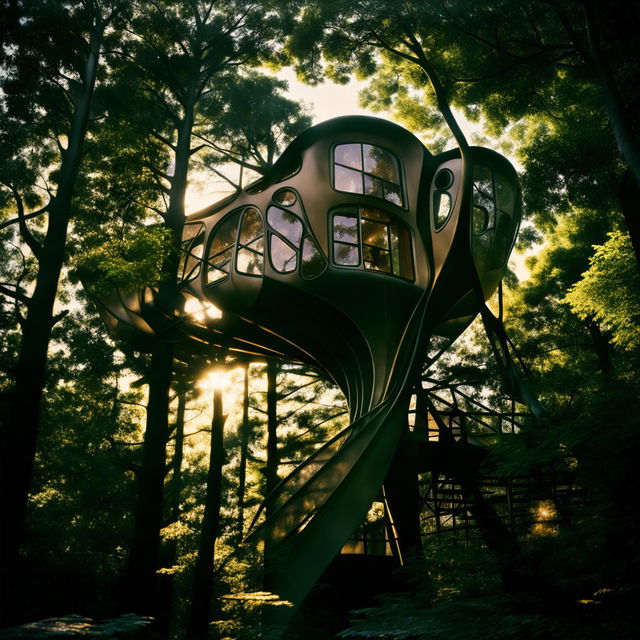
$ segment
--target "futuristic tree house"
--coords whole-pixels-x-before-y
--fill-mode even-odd
[[[350,425],[281,482],[272,515],[257,529],[273,550],[273,591],[298,604],[363,518],[385,482],[407,420],[408,399],[434,337],[454,339],[469,325],[501,282],[520,221],[520,198],[516,171],[505,158],[489,149],[474,147],[432,155],[415,136],[395,124],[376,118],[352,116],[337,118],[312,127],[292,142],[266,176],[238,193],[190,217],[184,229],[179,285],[186,311],[193,311],[193,304],[211,302],[224,312],[222,318],[163,310],[152,289],[115,295],[105,303],[104,315],[113,330],[123,336],[138,331],[218,345],[231,351],[292,359],[311,365],[333,380],[344,391],[350,410]],[[403,535],[402,497],[395,490],[387,501],[402,545],[411,546],[410,534]]]

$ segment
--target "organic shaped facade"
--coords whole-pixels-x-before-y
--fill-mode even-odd
[[[349,116],[316,125],[294,140],[266,176],[238,193],[190,217],[184,229],[179,279],[186,313],[165,312],[152,290],[118,294],[105,303],[104,315],[113,329],[123,335],[141,331],[163,335],[168,339],[213,344],[235,352],[289,358],[312,365],[334,381],[345,394],[350,411],[350,425],[282,482],[274,499],[278,506],[258,530],[273,551],[273,589],[283,597],[298,603],[362,519],[384,483],[406,423],[410,388],[436,338],[454,339],[468,326],[502,279],[520,221],[520,199],[516,172],[504,157],[488,149],[472,147],[462,156],[458,149],[433,156],[414,135],[394,124],[376,118]],[[222,311],[222,318],[208,312],[208,301]]]

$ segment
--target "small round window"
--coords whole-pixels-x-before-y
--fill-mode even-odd
[[[274,201],[279,204],[283,206],[289,206],[293,205],[297,201],[297,197],[295,193],[288,189],[280,189],[274,196]]]

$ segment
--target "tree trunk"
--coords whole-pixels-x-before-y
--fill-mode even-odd
[[[272,493],[278,483],[279,454],[277,436],[277,427],[278,423],[277,412],[277,377],[279,369],[278,363],[270,358],[267,363],[267,457],[265,473],[265,515],[268,519],[274,511],[274,505],[272,499]],[[263,586],[266,591],[271,591],[273,586],[272,573],[270,569],[272,551],[269,544],[265,540],[264,553],[264,570]]]
[[[237,525],[238,531],[238,537],[242,539],[244,528],[244,501],[246,482],[246,472],[248,452],[248,446],[250,437],[249,410],[249,364],[245,366],[243,400],[243,415],[241,427],[240,459],[239,472],[238,497],[238,521]]]
[[[184,422],[186,406],[186,394],[183,390],[178,397],[178,403],[174,435],[174,454],[172,462],[172,475],[169,498],[170,523],[178,522],[180,515],[181,494],[182,486],[182,469],[184,438]],[[171,559],[175,560],[175,554]]]
[[[148,373],[149,381],[149,398],[147,408],[147,418],[142,455],[142,463],[138,478],[138,500],[135,513],[133,540],[130,549],[124,589],[124,605],[137,613],[158,616],[160,601],[156,574],[159,564],[160,532],[162,525],[163,499],[168,433],[168,407],[173,361],[173,346],[159,340],[155,344]]]
[[[184,421],[186,406],[186,393],[183,389],[178,396],[178,403],[174,433],[174,454],[171,464],[172,474],[168,492],[169,519],[168,524],[178,523],[180,516],[180,510],[182,486],[182,469],[184,438]],[[171,608],[173,597],[174,575],[159,576],[162,599],[159,622],[159,627],[166,632],[169,628]],[[172,538],[161,548],[161,566],[166,567],[171,567],[176,563],[177,549],[177,542],[176,538]]]
[[[15,372],[15,383],[7,422],[2,425],[0,461],[0,572],[0,589],[3,593],[3,607],[0,611],[0,620],[4,620],[9,614],[8,598],[17,575],[18,554],[22,536],[37,444],[37,435],[45,384],[49,344],[53,323],[53,310],[61,271],[63,267],[68,227],[71,214],[71,204],[79,171],[83,146],[88,126],[104,26],[99,22],[91,35],[90,50],[84,69],[80,94],[75,102],[67,148],[63,155],[57,191],[49,206],[48,227],[38,258],[38,270],[34,292],[28,304],[23,330],[18,362]]]
[[[598,361],[599,368],[602,373],[609,373],[612,369],[609,346],[609,342],[605,336],[601,332],[599,324],[592,319],[587,319],[586,325],[592,339],[593,345]]]
[[[209,640],[209,613],[213,593],[215,544],[219,533],[220,519],[222,471],[224,460],[224,447],[223,434],[226,418],[223,414],[221,390],[215,389],[213,400],[213,412],[209,468],[207,482],[205,505],[200,541],[193,580],[191,603],[186,636],[187,640]]]
[[[623,177],[620,187],[620,200],[622,211],[630,238],[632,243],[637,264],[640,271],[640,189],[632,177],[628,170]]]
[[[143,449],[143,463],[139,479],[139,493],[135,519],[133,542],[130,549],[127,573],[127,584],[123,591],[125,604],[137,612],[157,617],[162,615],[156,572],[159,566],[160,531],[162,524],[163,497],[168,431],[169,392],[173,371],[173,347],[158,336],[153,352],[149,380],[149,401]],[[165,226],[171,231],[175,250],[170,252],[162,266],[162,277],[156,297],[157,307],[168,317],[172,317],[179,303],[177,283],[178,257],[177,248],[180,244],[184,222],[184,199],[186,191],[190,154],[190,143],[193,125],[193,103],[185,107],[184,115],[178,126],[178,140],[174,156],[174,174],[172,178],[167,211],[165,215]]]
[[[640,142],[634,130],[632,122],[619,90],[612,70],[601,47],[596,18],[589,3],[585,2],[583,6],[588,40],[588,52],[590,59],[586,62],[591,63],[600,85],[604,105],[617,145],[628,168],[628,173],[636,192],[640,191]],[[640,269],[640,220],[638,216],[637,200],[632,208],[623,206],[623,210],[639,267]],[[626,25],[621,25],[623,33]]]

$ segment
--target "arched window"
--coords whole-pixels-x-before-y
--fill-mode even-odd
[[[359,267],[369,270],[391,274],[413,281],[414,274],[410,232],[407,226],[380,210],[362,207],[355,207],[334,212],[332,219],[333,259],[334,264],[346,267]]]
[[[400,163],[394,154],[380,147],[362,143],[350,143],[334,146],[333,163],[334,188],[338,191],[367,195],[379,198],[400,206],[404,206],[404,199],[401,178]]]

